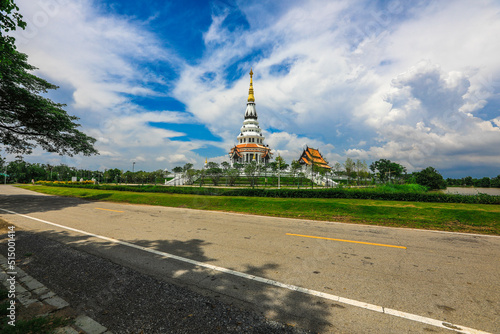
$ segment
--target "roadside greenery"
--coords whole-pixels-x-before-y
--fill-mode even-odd
[[[138,171],[134,172],[128,171],[124,173],[119,169],[116,168],[103,171],[82,169],[71,167],[63,164],[54,166],[49,164],[31,163],[24,161],[22,156],[18,156],[14,161],[7,162],[0,156],[0,173],[5,173],[9,176],[5,179],[7,183],[31,183],[32,180],[36,181],[62,182],[71,181],[72,177],[76,177],[79,182],[82,179],[89,182],[93,179],[100,183],[125,183],[148,184],[163,184],[165,179],[169,179],[169,173],[162,170],[158,170],[151,172]],[[0,179],[0,183],[4,183],[3,175]]]
[[[14,326],[8,325],[9,318],[7,318],[8,311],[7,308],[9,305],[8,292],[2,284],[0,284],[0,332],[3,334],[14,334],[31,333],[44,334],[53,333],[55,329],[69,325],[73,320],[69,318],[57,317],[51,315],[47,316],[24,316],[25,310],[23,306],[17,306],[17,318]]]
[[[415,174],[415,180],[417,184],[427,187],[430,189],[446,189],[446,183],[440,173],[432,167],[428,167],[423,170]]]
[[[461,232],[468,232],[500,235],[500,206],[496,205],[452,203],[431,203],[366,199],[324,198],[272,198],[240,196],[224,196],[163,193],[125,191],[126,187],[120,187],[121,191],[70,187],[22,186],[23,188],[54,195],[77,197],[89,200],[102,200],[116,202],[209,210],[237,212],[258,215],[332,221],[390,226]],[[176,187],[177,191],[190,189],[209,192],[211,188],[187,187]],[[129,187],[138,189],[146,187]],[[313,190],[318,193],[322,191]]]
[[[18,8],[13,0],[1,0],[0,5],[0,143],[8,153],[30,154],[36,146],[46,151],[66,155],[82,154],[86,156],[98,154],[98,152],[94,147],[95,139],[79,131],[78,117],[70,115],[63,109],[65,105],[53,101],[46,97],[47,91],[57,89],[58,87],[31,73],[38,68],[29,64],[27,55],[17,51],[14,38],[10,33],[18,28],[25,29],[26,24],[23,20]]]
[[[500,196],[495,196],[483,194],[475,195],[464,195],[437,193],[427,192],[425,187],[413,184],[411,185],[386,185],[369,188],[328,188],[306,189],[284,188],[279,189],[273,188],[225,188],[203,187],[172,187],[145,185],[146,186],[115,185],[73,184],[46,184],[51,186],[119,191],[140,192],[197,195],[219,196],[289,198],[316,198],[339,199],[359,199],[376,200],[422,202],[447,203],[493,204],[500,204]]]
[[[245,166],[237,163],[232,167],[226,162],[219,164],[212,162],[208,162],[206,168],[196,170],[191,163],[173,168],[172,173],[166,170],[158,170],[150,172],[142,171],[123,171],[117,168],[109,169],[103,171],[95,170],[80,169],[62,164],[58,165],[31,163],[24,161],[20,155],[13,161],[7,162],[0,155],[0,172],[9,175],[5,179],[6,183],[31,183],[31,181],[71,181],[73,176],[79,180],[89,181],[94,179],[96,183],[131,184],[163,184],[173,178],[176,172],[182,174],[194,185],[200,186],[251,187],[278,187],[278,170],[281,174],[280,181],[280,187],[312,188],[317,186],[306,176],[301,165],[296,161],[292,161],[289,172],[284,171],[283,166],[289,166],[281,159],[283,165],[279,167],[276,161],[264,166]],[[399,185],[420,184],[430,189],[437,189],[456,186],[467,187],[500,187],[500,175],[493,178],[485,177],[477,179],[469,176],[461,179],[449,179],[444,180],[437,170],[431,167],[411,174],[400,174],[376,169],[374,174],[369,173],[365,161],[346,161],[349,173],[345,171],[339,162],[334,165],[331,172],[317,170],[317,174],[326,175],[336,181],[342,186],[349,185],[378,186],[382,184]],[[378,169],[385,164],[396,170],[395,165],[388,160],[384,161],[379,160]]]

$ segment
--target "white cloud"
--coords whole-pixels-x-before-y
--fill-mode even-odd
[[[100,13],[92,0],[60,1],[36,1],[18,0],[21,12],[28,24],[27,29],[17,31],[17,41],[21,51],[28,54],[30,63],[40,68],[39,73],[50,80],[74,88],[72,106],[79,115],[91,111],[95,113],[113,112],[115,106],[127,102],[126,94],[137,95],[159,95],[145,86],[149,81],[157,81],[159,74],[154,78],[145,75],[136,63],[146,60],[176,59],[160,48],[155,36],[151,33],[128,19]]]
[[[390,109],[382,108],[367,118],[367,124],[377,130],[382,146],[372,146],[369,150],[353,150],[346,152],[374,159],[379,157],[402,161],[411,170],[424,168],[430,165],[440,168],[450,168],[454,165],[461,165],[473,162],[483,165],[500,164],[500,129],[487,120],[483,120],[463,112],[462,108],[466,102],[464,98],[470,90],[469,81],[463,73],[451,72],[446,73],[440,67],[428,62],[422,62],[392,80],[392,89],[386,95],[385,100],[391,105]]]
[[[243,1],[236,2],[251,28],[228,31],[222,24],[229,11],[214,12],[211,27],[202,32],[205,45],[204,55],[195,62],[185,62],[176,52],[160,46],[157,35],[138,22],[103,13],[92,0],[57,1],[59,7],[46,10],[29,0],[18,0],[26,19],[38,30],[28,31],[25,37],[20,33],[21,50],[30,55],[30,62],[40,67],[42,75],[72,90],[71,111],[81,117],[85,131],[99,139],[98,146],[104,154],[96,158],[102,165],[122,162],[126,167],[131,157],[142,157],[156,166],[192,162],[199,168],[205,160],[192,151],[209,144],[228,150],[235,141],[243,119],[248,89],[249,78],[246,74],[234,81],[225,78],[229,67],[245,74],[253,66],[255,95],[260,124],[264,129],[272,127],[281,131],[268,134],[266,141],[276,154],[281,154],[288,160],[297,159],[304,145],[318,148],[331,161],[344,161],[346,156],[369,160],[389,158],[415,169],[432,165],[438,168],[450,168],[454,165],[498,165],[500,117],[483,115],[484,108],[500,91],[500,64],[497,59],[500,52],[500,7],[497,1],[440,1],[411,3],[389,2],[382,9],[367,1],[291,1],[286,3],[267,1],[257,5]],[[141,69],[138,63],[168,60],[179,72],[179,79],[169,83],[172,96],[183,102],[191,115],[169,111],[146,112],[131,102],[129,96],[154,96],[166,93],[151,89],[149,83],[166,83],[161,74]],[[193,141],[172,143],[169,138],[180,134],[148,126],[148,122],[201,123],[223,138],[222,142]]]

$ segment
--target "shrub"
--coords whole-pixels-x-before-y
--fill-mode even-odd
[[[428,167],[420,172],[416,173],[416,182],[421,185],[429,188],[430,189],[442,189],[446,188],[446,183],[440,173],[432,167]]]
[[[389,185],[372,188],[364,188],[358,189],[354,188],[346,189],[339,188],[307,189],[293,189],[289,188],[283,189],[243,188],[230,189],[226,188],[194,187],[171,187],[147,185],[142,186],[114,185],[76,184],[74,183],[58,184],[55,183],[47,185],[117,191],[148,192],[197,195],[220,196],[272,197],[281,198],[335,198],[403,201],[426,202],[457,203],[490,204],[500,204],[500,196],[493,196],[485,194],[473,195],[462,195],[438,193],[431,193],[425,192],[426,188],[418,185]]]

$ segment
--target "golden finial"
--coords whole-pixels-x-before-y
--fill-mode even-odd
[[[250,74],[250,86],[249,91],[248,102],[255,102],[253,87],[253,80],[252,82],[253,73],[252,68],[249,74]]]

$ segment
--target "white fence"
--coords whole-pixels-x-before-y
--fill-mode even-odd
[[[326,187],[334,187],[338,185],[338,182],[329,177],[318,174],[311,174],[310,172],[304,174],[304,177],[312,181],[318,185]],[[170,180],[165,182],[165,186],[180,186],[192,184],[196,182],[199,178],[199,174],[192,177],[190,182],[184,173],[175,173],[174,178]],[[256,177],[287,177],[297,177],[297,175],[293,175],[291,172],[283,171],[278,174],[276,173],[257,173]],[[248,177],[244,172],[240,172],[239,175],[241,177]]]

